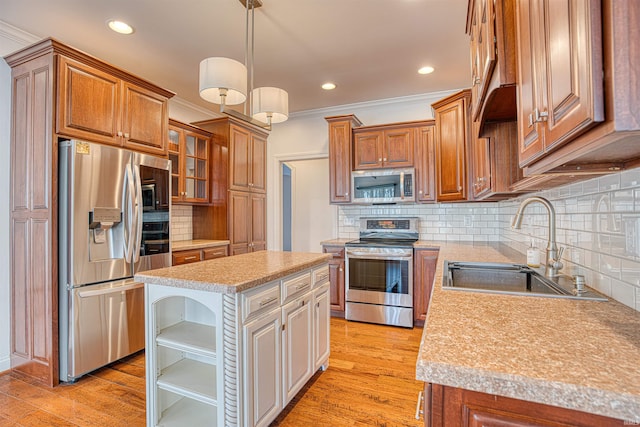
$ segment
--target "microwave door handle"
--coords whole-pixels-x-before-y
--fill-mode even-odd
[[[125,218],[124,219],[124,239],[125,259],[127,263],[132,263],[133,245],[132,224],[134,212],[133,211],[133,200],[134,189],[132,172],[130,163],[125,166],[125,175],[123,187],[123,206]]]
[[[141,241],[143,221],[142,215],[143,213],[143,207],[142,190],[141,179],[139,171],[139,166],[133,166],[135,189],[136,192],[135,197],[135,238],[133,241],[133,261],[134,263],[139,261],[141,246]]]
[[[401,200],[404,200],[405,189],[404,186],[404,172],[400,172],[400,196]]]

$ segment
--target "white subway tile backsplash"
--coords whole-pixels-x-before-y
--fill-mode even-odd
[[[567,248],[563,257],[566,274],[585,274],[589,285],[640,311],[640,168],[597,178],[535,193],[550,200],[557,213],[557,244]],[[524,254],[532,237],[538,248],[544,251],[547,245],[548,225],[547,211],[542,205],[535,203],[526,207],[521,230],[511,230],[510,220],[526,195],[518,198],[495,203],[488,202],[472,203],[419,204],[389,208],[362,206],[339,206],[339,238],[358,238],[358,219],[362,216],[417,216],[420,220],[420,238],[424,240],[443,241],[501,241]]]

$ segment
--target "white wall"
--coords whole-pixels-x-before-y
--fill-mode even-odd
[[[327,230],[333,230],[337,220],[337,208],[333,205],[327,210],[329,203],[329,170],[328,157],[316,159],[291,161],[286,163],[292,168],[291,178],[292,194],[292,208],[291,237],[292,241],[291,250],[297,252],[322,252],[320,242],[327,239]]]

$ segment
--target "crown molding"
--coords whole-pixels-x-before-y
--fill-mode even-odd
[[[290,118],[298,117],[313,116],[321,114],[324,115],[333,115],[338,114],[343,111],[352,111],[355,109],[360,109],[370,107],[378,107],[384,105],[403,104],[419,102],[423,102],[427,100],[439,99],[464,89],[463,88],[433,92],[407,96],[368,101],[356,103],[339,105],[295,112],[289,115]]]
[[[42,39],[42,38],[25,31],[12,25],[0,20],[0,39],[8,40],[12,42],[17,45],[16,48],[25,47],[37,42]],[[0,55],[5,55],[12,52],[0,52]],[[0,49],[0,50],[4,50],[4,48]],[[1,44],[4,46],[4,43]]]

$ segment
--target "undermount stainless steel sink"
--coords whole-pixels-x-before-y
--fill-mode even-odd
[[[458,262],[444,261],[444,268],[443,289],[528,296],[535,296],[580,299],[603,301],[608,301],[605,297],[588,290],[576,292],[572,277],[561,275],[552,278],[546,277],[535,269],[525,265],[501,263]]]

